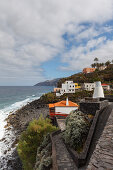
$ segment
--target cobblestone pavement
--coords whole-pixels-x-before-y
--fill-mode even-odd
[[[55,142],[56,152],[56,156],[58,168],[58,170],[77,170],[77,167],[76,167],[74,162],[66,148],[66,147],[63,142],[61,138],[61,134],[57,134],[59,135],[55,135],[53,138],[54,142]]]
[[[100,139],[99,139],[93,154],[90,160],[90,162],[87,168],[87,170],[113,170],[113,104],[112,106],[112,111],[109,117],[105,127],[101,136]]]

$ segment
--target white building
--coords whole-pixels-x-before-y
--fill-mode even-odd
[[[103,89],[106,90],[110,90],[110,85],[106,84],[102,84]]]
[[[98,69],[101,71],[106,69],[108,67],[106,66],[100,66]]]
[[[60,93],[56,93],[56,96],[60,96],[66,93],[75,93],[75,83],[72,82],[74,81],[65,81],[65,83],[63,83],[61,89],[60,88]]]
[[[65,117],[69,114],[70,114],[71,111],[78,109],[78,105],[75,103],[67,100],[69,99],[67,97],[66,101],[61,101],[56,103],[50,104],[49,105],[49,109],[50,115],[51,117],[60,115],[61,116],[65,116]]]
[[[95,86],[95,83],[84,83],[82,86],[83,89],[89,91],[90,91],[94,90]]]

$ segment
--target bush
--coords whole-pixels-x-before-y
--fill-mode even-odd
[[[50,139],[50,135],[48,133],[48,135],[44,137],[44,139],[41,145],[40,144],[40,148],[39,146],[37,150],[37,155],[35,167],[34,169],[37,170],[45,170],[50,168],[52,163],[52,157],[51,159],[52,151],[52,147]]]
[[[58,101],[58,100],[55,93],[50,92],[48,93],[47,93],[43,95],[40,97],[40,101],[42,101],[42,102],[47,104],[50,103],[54,103]]]
[[[41,116],[38,120],[34,120],[31,122],[30,123],[26,131],[22,133],[21,137],[20,138],[17,150],[18,150],[18,153],[21,159],[23,164],[23,168],[26,170],[32,170],[35,162],[36,160],[37,149],[40,145],[44,138],[47,134],[52,132],[56,130],[56,127],[51,124],[49,119],[45,119]]]
[[[66,143],[71,147],[75,149],[76,150],[80,150],[80,148],[82,148],[87,136],[89,130],[90,124],[88,120],[88,119],[87,115],[83,114],[81,111],[75,110],[77,111],[72,111],[68,117],[66,119],[66,129],[64,133],[63,131],[63,138],[65,142]]]

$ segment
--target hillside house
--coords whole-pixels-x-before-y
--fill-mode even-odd
[[[95,86],[95,83],[85,83],[82,85],[82,89],[85,90],[90,91],[94,90]]]
[[[68,99],[67,97],[66,101],[61,101],[53,104],[49,104],[49,112],[51,117],[57,116],[61,115],[59,116],[64,116],[64,117],[68,116],[68,113],[69,115],[71,111],[78,109],[78,105],[77,104],[73,102],[68,100]]]
[[[82,87],[77,84],[79,83],[75,83],[75,90],[78,89],[79,89],[81,88]]]
[[[65,81],[65,83],[63,83],[59,93],[56,93],[56,96],[60,96],[66,93],[75,93],[75,83],[72,82],[74,81]]]
[[[59,90],[62,88],[54,88],[54,92],[56,93],[61,91]]]
[[[83,70],[83,74],[84,72],[85,74],[94,72],[96,69],[97,68],[84,68]]]
[[[98,69],[101,71],[106,69],[108,67],[106,66],[100,66]]]
[[[110,90],[110,85],[106,84],[102,84],[103,89],[106,90]]]

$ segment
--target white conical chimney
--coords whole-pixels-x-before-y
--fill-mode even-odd
[[[68,106],[69,105],[68,96],[66,99],[66,106]]]
[[[104,95],[103,88],[100,81],[96,81],[98,82],[95,82],[95,87],[93,95],[93,98],[104,98]]]

